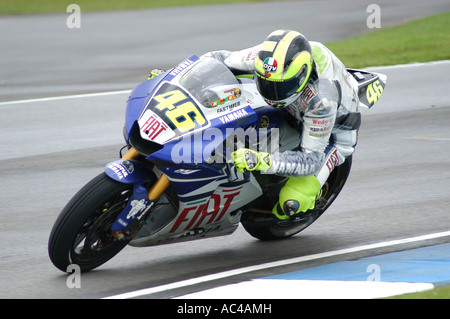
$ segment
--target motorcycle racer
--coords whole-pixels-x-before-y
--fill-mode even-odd
[[[301,142],[298,149],[270,154],[246,148],[240,149],[230,154],[238,171],[257,171],[290,177],[280,192],[278,202],[271,211],[280,219],[285,219],[314,208],[316,200],[320,197],[322,187],[335,166],[341,165],[347,157],[353,154],[357,141],[357,136],[360,123],[359,99],[357,93],[357,82],[347,71],[342,62],[327,48],[319,42],[309,41],[299,32],[288,30],[276,30],[269,35],[263,43],[244,50],[232,52],[224,50],[209,52],[204,55],[215,58],[223,63],[237,76],[249,74],[254,76],[257,89],[268,105],[277,108],[286,108],[301,130]]]

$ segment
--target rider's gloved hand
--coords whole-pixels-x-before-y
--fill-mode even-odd
[[[238,172],[244,172],[245,170],[252,171],[257,170],[262,171],[266,171],[270,168],[272,164],[271,155],[265,152],[259,152],[244,148],[231,153],[231,158]]]
[[[148,80],[156,77],[164,73],[165,71],[161,69],[153,69],[150,73],[148,77]]]

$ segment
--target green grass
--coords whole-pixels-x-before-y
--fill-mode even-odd
[[[370,66],[404,64],[416,62],[425,62],[450,59],[450,12],[446,12],[440,14],[413,21],[402,25],[384,29],[382,28],[369,34],[334,43],[328,43],[327,45],[342,61],[347,67],[360,68]]]
[[[391,297],[385,299],[450,299],[450,286],[445,286],[443,287],[439,287],[434,289],[421,292],[417,293],[413,293],[396,296]]]
[[[0,14],[25,14],[48,13],[65,13],[69,4],[75,4],[79,5],[82,12],[95,11],[133,10],[138,9],[144,9],[164,7],[182,6],[205,5],[232,3],[257,2],[272,1],[275,0],[69,0],[65,1],[61,0],[0,0]]]

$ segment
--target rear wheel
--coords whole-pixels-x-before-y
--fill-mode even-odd
[[[300,232],[306,228],[319,218],[332,203],[336,198],[342,189],[347,179],[351,169],[352,160],[352,156],[349,156],[342,165],[336,167],[330,175],[322,190],[322,194],[321,198],[317,200],[315,209],[296,215],[288,220],[280,220],[270,213],[262,213],[249,210],[244,213],[241,222],[248,233],[254,237],[263,240],[270,240],[286,238],[294,235]],[[276,202],[269,203],[271,209]]]
[[[54,225],[50,235],[48,249],[50,259],[56,267],[63,271],[67,271],[67,267],[71,264],[79,265],[81,271],[88,271],[101,265],[113,257],[128,244],[129,239],[120,240],[115,238],[111,232],[110,227],[129,200],[133,192],[133,185],[119,183],[109,178],[106,174],[102,173],[87,184],[73,197],[60,214]]]

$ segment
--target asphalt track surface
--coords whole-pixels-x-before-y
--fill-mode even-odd
[[[66,14],[0,18],[1,49],[0,54],[0,185],[0,275],[1,283],[0,298],[101,298],[149,287],[156,287],[216,273],[330,251],[448,231],[450,227],[448,212],[450,197],[447,181],[450,177],[450,131],[447,126],[450,115],[450,100],[447,75],[450,71],[450,62],[372,69],[388,75],[388,85],[382,97],[372,110],[364,115],[352,172],[345,188],[331,208],[307,230],[287,240],[262,243],[248,235],[241,227],[231,236],[158,247],[140,248],[128,247],[108,263],[91,272],[82,275],[80,288],[69,289],[66,284],[67,276],[52,266],[47,255],[47,242],[51,227],[61,209],[79,188],[102,170],[105,164],[118,158],[118,150],[123,144],[121,132],[127,91],[146,76],[146,71],[156,66],[166,67],[193,53],[199,54],[217,48],[238,49],[261,41],[267,33],[279,27],[300,29],[312,39],[327,42],[371,31],[365,26],[367,1],[355,3],[351,1],[306,1],[278,4],[268,3],[207,7],[82,14],[81,30],[66,29]],[[361,251],[283,266],[268,268],[174,289],[161,290],[144,298],[167,298],[231,282],[338,261],[433,244],[450,242],[450,236]],[[382,28],[450,8],[445,1],[398,1],[393,4],[381,1]],[[125,89],[115,93],[14,102],[22,99]],[[320,28],[311,27],[312,14],[304,14],[301,22],[292,12],[300,10],[320,12]],[[213,16],[226,16],[221,23],[210,24]],[[283,12],[283,24],[276,16]],[[230,19],[235,13],[240,19]],[[163,17],[168,17],[162,29]],[[159,26],[158,33],[150,31]]]

